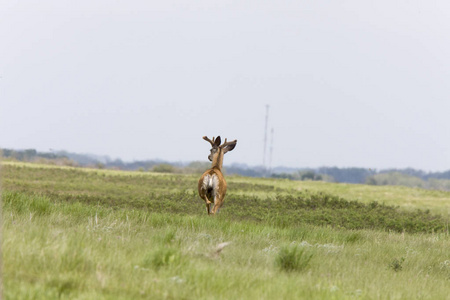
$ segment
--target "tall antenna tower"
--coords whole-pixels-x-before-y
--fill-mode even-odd
[[[268,127],[269,111],[269,105],[266,105],[266,109],[265,126],[264,140],[263,153],[263,166],[266,170],[266,157],[267,139],[267,131]]]
[[[274,129],[272,126],[271,131],[271,138],[270,142],[269,159],[269,164],[268,171],[269,175],[271,174],[272,170],[272,165],[273,149],[273,141],[274,133]]]

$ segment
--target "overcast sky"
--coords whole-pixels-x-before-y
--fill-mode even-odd
[[[237,162],[262,165],[266,105],[270,105],[269,129],[274,128],[272,165],[299,167],[336,166],[340,167],[395,168],[411,167],[431,171],[450,170],[450,1],[394,1],[388,0],[354,1],[147,1],[41,0],[36,1],[1,1],[0,9],[0,147],[17,149],[34,148],[44,152],[52,149],[83,153],[103,154],[126,160],[159,158],[170,161],[208,160],[209,144],[201,139],[205,135],[238,140],[237,148],[225,156],[225,165]]]

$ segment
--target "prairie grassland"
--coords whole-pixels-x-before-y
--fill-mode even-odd
[[[274,186],[275,189],[282,189],[292,191],[326,192],[350,200],[354,200],[366,203],[376,201],[383,204],[397,206],[407,210],[428,209],[434,213],[450,216],[450,192],[444,191],[405,187],[401,186],[376,186],[359,184],[339,183],[332,183],[317,181],[293,181],[285,179],[280,179],[276,180],[263,178],[231,177],[230,182],[236,182],[249,183]],[[268,194],[261,192],[255,192],[258,196],[263,197]]]
[[[377,186],[357,184],[339,183],[330,183],[318,181],[294,181],[283,179],[254,178],[238,176],[227,176],[227,182],[232,185],[242,185],[253,186],[253,189],[235,190],[230,189],[230,192],[240,195],[255,196],[259,198],[268,198],[273,197],[278,194],[291,194],[297,191],[316,192],[324,192],[341,197],[347,200],[355,200],[364,203],[369,203],[375,201],[382,204],[397,206],[407,210],[414,210],[419,209],[428,210],[435,214],[450,216],[450,192],[444,191],[405,187],[401,186]],[[101,176],[158,177],[175,177],[182,178],[188,185],[183,186],[181,190],[190,191],[196,191],[195,182],[199,176],[195,175],[178,175],[159,173],[147,173],[132,171],[123,171],[80,168],[65,166],[55,167],[57,166],[33,163],[13,162],[2,162],[6,166],[13,166],[19,168],[52,169],[59,168],[65,170],[73,170],[96,174]],[[178,189],[178,187],[170,184],[167,188]]]
[[[4,299],[448,299],[450,292],[450,240],[446,205],[436,204],[436,210],[422,212],[390,207],[366,199],[356,202],[337,197],[331,191],[336,187],[325,184],[323,190],[303,186],[295,182],[229,177],[229,193],[221,212],[215,217],[208,217],[202,201],[195,193],[196,176],[182,175],[156,175],[147,173],[32,166],[28,164],[5,164],[2,169],[3,184],[2,203]],[[276,263],[281,259],[290,262],[293,268],[285,268]],[[401,192],[397,190],[398,202],[402,201]],[[440,212],[445,216],[435,216],[433,211]],[[301,267],[294,268],[298,259]],[[301,251],[305,256],[294,256]]]

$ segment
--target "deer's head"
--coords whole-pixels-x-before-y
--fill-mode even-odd
[[[212,147],[210,151],[211,152],[208,156],[208,159],[213,162],[216,159],[226,153],[233,150],[236,146],[237,140],[232,141],[228,143],[226,138],[225,141],[221,146],[221,139],[219,135],[216,139],[213,137],[211,141],[208,137],[204,136],[203,139],[207,141],[211,144]]]

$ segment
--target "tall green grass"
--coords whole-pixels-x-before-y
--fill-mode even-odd
[[[309,224],[350,229],[375,229],[402,232],[448,232],[448,216],[432,215],[429,210],[405,210],[374,201],[367,203],[344,199],[331,193],[302,191],[281,186],[276,180],[272,186],[247,180],[243,182],[231,182],[225,204],[220,213],[235,221],[247,220],[264,222],[273,226],[297,226],[303,224]],[[105,171],[87,171],[82,169],[54,168],[46,168],[6,166],[4,170],[8,176],[4,178],[4,185],[7,190],[39,195],[44,195],[55,202],[65,201],[106,206],[116,208],[131,208],[156,212],[197,215],[204,215],[203,203],[199,198],[195,189],[198,177],[171,174],[166,176],[137,173],[138,175],[127,173],[122,174]],[[254,191],[269,193],[262,198]]]
[[[447,299],[450,292],[450,238],[447,230],[429,230],[431,225],[425,222],[426,230],[410,232],[401,230],[397,231],[381,226],[357,230],[325,223],[320,227],[309,221],[290,222],[290,212],[286,212],[287,222],[275,221],[273,212],[277,210],[279,219],[283,220],[281,209],[288,208],[303,215],[291,214],[297,218],[308,218],[308,214],[320,211],[346,209],[339,211],[343,214],[351,212],[385,210],[382,205],[364,205],[332,196],[322,203],[311,203],[324,195],[320,193],[294,193],[289,197],[289,189],[280,192],[280,197],[259,197],[253,193],[251,181],[228,195],[224,209],[214,218],[204,214],[203,204],[190,189],[190,177],[159,176],[162,186],[151,181],[153,177],[90,172],[68,169],[51,170],[47,173],[38,168],[34,171],[25,166],[19,170],[9,170],[3,173],[4,189],[2,194],[3,262],[4,299]],[[422,213],[418,218],[446,223],[444,216],[434,220],[431,213]],[[236,211],[252,213],[258,206],[262,207],[260,217],[239,215]],[[388,206],[387,211],[403,216],[404,211]],[[187,211],[179,211],[176,202],[187,203],[180,206]],[[282,267],[281,260],[294,267]],[[265,219],[263,212],[273,215]],[[233,205],[239,201],[247,206]],[[174,192],[169,189],[179,183]],[[270,200],[277,205],[269,206]]]

